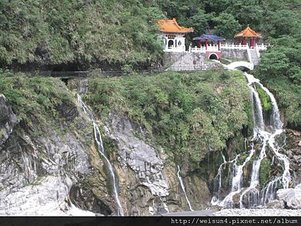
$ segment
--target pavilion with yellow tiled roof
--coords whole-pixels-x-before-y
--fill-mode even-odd
[[[162,38],[164,45],[164,51],[169,52],[184,52],[185,50],[185,34],[189,33],[194,31],[193,28],[189,28],[181,27],[177,22],[175,18],[171,19],[161,19],[157,21],[157,24],[161,33]]]
[[[241,44],[246,46],[248,38],[250,40],[250,44],[249,44],[251,48],[255,48],[254,47],[256,43],[256,39],[257,39],[261,38],[261,34],[256,32],[248,26],[244,30],[236,34],[234,37],[237,38],[241,39]]]

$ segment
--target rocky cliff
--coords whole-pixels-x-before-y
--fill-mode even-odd
[[[113,215],[117,213],[116,204],[112,196],[110,180],[107,174],[107,170],[101,157],[95,147],[93,136],[93,128],[91,123],[75,103],[57,105],[57,113],[60,120],[59,127],[53,123],[53,128],[43,128],[43,134],[37,134],[19,121],[17,116],[13,111],[5,96],[1,94],[0,102],[1,119],[0,123],[1,133],[0,171],[1,193],[0,215],[92,215],[96,214]],[[163,214],[172,211],[189,210],[188,206],[177,176],[177,167],[175,163],[170,161],[163,149],[156,149],[146,141],[144,132],[138,124],[132,122],[127,118],[112,113],[107,122],[99,122],[104,128],[103,133],[106,147],[109,152],[109,158],[112,163],[117,176],[122,206],[126,215],[154,215]],[[210,193],[205,182],[195,175],[188,176],[186,171],[180,171],[189,198],[194,208],[199,209],[207,205],[210,199]]]
[[[0,178],[1,186],[0,197],[1,201],[0,208],[0,215],[68,215],[70,211],[75,209],[70,201],[69,193],[71,188],[89,174],[91,165],[85,144],[74,131],[69,130],[63,133],[59,131],[54,131],[54,128],[45,128],[44,134],[40,136],[34,136],[34,131],[29,131],[22,123],[18,121],[17,117],[3,95],[0,95],[0,102],[1,119],[0,124],[1,131],[0,164]],[[73,116],[67,113],[73,109],[78,114],[74,106],[69,106],[64,109],[66,119]]]
[[[77,92],[85,93],[103,138],[105,151],[116,177],[117,189],[124,215],[158,215],[179,211],[200,210],[210,206],[214,185],[214,181],[219,165],[223,162],[221,150],[227,158],[232,159],[236,152],[244,149],[244,139],[251,135],[247,117],[248,105],[242,105],[249,102],[249,91],[242,88],[245,81],[238,75],[190,74],[186,79],[180,75],[166,76],[160,75],[165,83],[160,83],[160,76],[147,78],[147,82],[158,82],[149,93],[143,93],[143,87],[136,84],[143,77],[137,77],[132,83],[126,84],[124,79],[120,84],[114,84],[116,77],[106,84],[106,80],[93,81],[96,87],[104,89],[100,92],[93,91],[88,80],[74,85]],[[45,78],[23,78],[15,79],[7,77],[2,81],[7,83],[0,97],[0,215],[118,215],[116,200],[113,196],[112,183],[107,165],[97,148],[92,122],[77,102],[74,91],[69,90],[60,80]],[[119,105],[114,108],[111,104],[122,103],[124,96],[128,95],[128,88],[123,93],[119,93],[121,84],[128,87],[139,87],[138,93],[147,98],[141,102],[142,109],[154,121],[145,121],[141,124],[141,118],[130,116],[127,110],[135,109],[132,114],[139,113],[140,101],[136,106],[128,104],[127,109]],[[300,132],[288,130],[288,154],[291,160],[291,171],[296,182],[300,184]],[[178,93],[163,93],[166,89],[159,90],[161,84],[165,85],[174,80],[176,86],[169,89],[173,92],[187,84],[187,88],[179,93],[187,95],[174,97]],[[188,130],[192,149],[182,149],[180,145],[176,146],[175,142],[183,143],[186,148],[185,139]],[[191,110],[191,114],[185,123],[192,123],[186,131],[183,122],[184,112]],[[159,131],[155,129],[159,123],[162,129],[169,129],[163,137],[158,136]],[[198,95],[194,102],[189,95],[191,90]],[[176,134],[180,132],[174,128],[182,129],[183,133],[176,140]],[[152,93],[156,94],[156,99],[147,99]],[[180,127],[173,123],[176,118]],[[95,95],[100,95],[102,103]],[[222,86],[223,82],[227,82],[227,86]],[[203,86],[207,89],[195,89]],[[151,111],[150,105],[156,110]],[[102,108],[105,103],[108,108]],[[198,107],[203,106],[203,112]],[[236,82],[241,80],[242,85]],[[114,90],[112,93],[105,93]]]
[[[116,151],[112,157],[117,160],[115,166],[119,176],[120,189],[124,202],[126,206],[128,215],[155,215],[184,210],[190,210],[185,198],[177,176],[177,167],[175,162],[171,162],[167,153],[161,148],[157,149],[147,142],[145,131],[137,124],[132,122],[128,119],[112,113],[107,123],[107,134],[115,145]],[[181,174],[190,200],[193,204],[193,208],[200,209],[207,205],[210,200],[210,193],[206,182],[194,175],[188,176],[187,173],[182,171]]]

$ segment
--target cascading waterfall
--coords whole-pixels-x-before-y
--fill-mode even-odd
[[[240,193],[242,189],[241,187],[243,178],[243,169],[246,164],[250,161],[255,151],[254,149],[251,149],[249,154],[247,158],[245,160],[242,165],[237,165],[237,162],[238,158],[235,158],[234,165],[233,175],[232,181],[231,192],[226,196],[222,202],[220,202],[220,205],[230,208],[234,207],[233,198],[233,196]]]
[[[180,168],[181,167],[177,166],[178,170],[177,172],[177,176],[179,180],[180,184],[186,199],[187,203],[189,207],[190,211],[193,211],[191,204],[188,198],[184,184],[182,179],[180,175]]]
[[[276,192],[281,185],[284,188],[288,188],[291,180],[289,169],[289,161],[286,155],[279,152],[280,148],[276,140],[283,132],[282,128],[283,124],[280,119],[280,115],[276,100],[272,93],[265,87],[252,75],[244,73],[248,83],[252,98],[254,127],[252,142],[256,141],[262,145],[258,155],[253,147],[253,143],[251,145],[252,149],[242,165],[237,166],[237,156],[234,161],[224,161],[220,166],[217,175],[217,177],[221,178],[223,168],[225,164],[233,164],[232,184],[230,193],[222,200],[219,195],[213,197],[211,203],[215,205],[219,205],[224,207],[231,208],[235,207],[233,197],[239,197],[239,208],[254,208],[259,206],[263,206],[275,198]],[[274,176],[270,182],[269,181],[263,189],[261,186],[259,180],[260,169],[262,161],[267,158],[267,152],[268,150],[273,157],[272,165],[276,162],[282,166],[283,171],[281,175]],[[263,115],[263,110],[259,95],[255,85],[261,88],[267,95],[270,99],[272,107],[269,126],[266,124]],[[247,162],[249,162],[253,157],[252,171],[249,180],[243,180],[243,170]],[[248,187],[241,187],[243,181],[248,181]],[[220,182],[219,188],[220,190],[221,183]]]
[[[78,102],[82,109],[88,117],[93,124],[94,134],[94,138],[97,144],[98,150],[103,159],[108,170],[111,178],[113,189],[113,195],[118,208],[118,215],[120,216],[124,216],[124,212],[119,198],[117,187],[117,182],[113,167],[106,155],[105,152],[101,135],[99,128],[96,123],[94,116],[92,112],[89,108],[83,101],[80,95],[78,94],[77,93],[77,98]]]
[[[216,193],[215,197],[214,195],[211,201],[212,204],[215,205],[215,202],[218,201],[218,197],[220,196],[222,184],[222,174],[224,165],[227,163],[225,156],[222,153],[223,163],[219,166],[218,171],[218,172],[215,178],[214,179],[215,183],[214,181],[214,190]]]
[[[261,104],[259,96],[257,91],[254,89],[253,84],[255,84],[265,91],[265,93],[269,96],[272,106],[272,126],[274,130],[282,130],[283,123],[281,122],[279,109],[275,98],[273,94],[265,87],[261,84],[259,79],[254,78],[254,76],[250,74],[246,73],[244,73],[245,76],[248,82],[248,85],[256,100]],[[262,106],[261,108],[261,116],[262,114]]]
[[[263,143],[261,151],[259,157],[259,159],[253,161],[252,171],[250,185],[247,189],[244,190],[240,197],[240,202],[239,200],[240,208],[244,208],[245,207],[243,204],[243,198],[247,198],[247,202],[249,205],[249,207],[255,207],[258,205],[259,197],[259,191],[257,188],[257,187],[259,184],[259,173],[261,162],[266,156],[266,146],[267,144],[266,139],[263,139]]]

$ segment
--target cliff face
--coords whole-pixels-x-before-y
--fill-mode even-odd
[[[11,107],[7,105],[5,96],[1,94],[0,95],[0,147],[4,144],[9,137],[13,130],[13,129],[17,123],[17,119],[15,114],[12,111]]]
[[[0,210],[0,215],[65,215],[73,208],[69,201],[69,190],[75,184],[81,181],[83,177],[90,173],[89,167],[91,166],[85,145],[79,138],[75,132],[69,130],[62,134],[50,128],[45,128],[45,133],[41,136],[35,137],[32,131],[27,131],[22,124],[18,122],[17,118],[3,95],[0,98],[1,119],[0,123],[1,133],[0,172],[1,191],[0,194],[1,199]]]
[[[294,173],[295,180],[296,184],[300,184],[301,182],[301,170],[300,165],[301,167],[301,131],[291,130],[292,129],[287,129],[287,134],[286,132],[287,138],[287,154],[290,160],[291,165],[291,169]]]
[[[111,114],[107,123],[107,134],[115,145],[116,152],[115,155],[116,162],[115,166],[119,176],[119,180],[122,199],[126,206],[128,215],[154,215],[190,209],[184,195],[177,174],[177,166],[175,162],[171,162],[167,153],[162,149],[154,148],[147,142],[145,133],[140,126],[132,122],[127,118],[118,116],[117,114]],[[186,172],[182,171],[181,176],[184,182],[184,186],[189,200],[191,201],[193,208],[200,209],[209,203],[210,197],[210,192],[205,182],[194,175],[188,176]]]
[[[90,122],[75,104],[61,104],[56,108],[61,121],[60,128],[44,128],[44,134],[35,135],[35,131],[31,131],[18,121],[17,117],[3,95],[0,95],[0,101],[1,123],[0,121],[1,135],[0,170],[1,193],[0,215],[90,215],[96,214],[113,215],[117,213],[116,204],[112,196],[111,185],[103,160],[95,148],[93,137],[93,128]],[[111,114],[104,127],[105,146],[109,152],[109,157],[118,178],[119,192],[122,206],[126,215],[147,215],[162,214],[172,211],[190,210],[179,182],[176,163],[169,161],[164,150],[157,149],[148,144],[144,132],[139,126],[125,117],[120,117],[116,114]],[[193,174],[188,176],[184,169],[179,173],[183,179],[188,198],[196,210],[205,206],[210,201],[210,193],[205,182]]]
[[[97,81],[93,80],[74,85],[80,93],[84,93],[86,101],[93,109],[93,115],[103,138],[105,152],[115,174],[118,194],[124,215],[158,215],[170,212],[196,210],[204,209],[210,202],[214,188],[214,180],[219,166],[223,160],[220,151],[229,159],[233,159],[236,153],[244,149],[243,136],[247,138],[251,130],[248,126],[247,110],[249,98],[249,90],[242,90],[246,82],[237,74],[230,76],[225,73],[215,81],[214,74],[180,75],[164,77],[165,84],[176,79],[177,88],[185,86],[186,99],[181,102],[175,98],[176,93],[169,93],[157,84],[162,84],[159,76],[146,78],[145,82],[154,89],[144,94],[140,80],[145,78],[139,77],[127,84],[125,79],[116,84],[117,78]],[[66,88],[60,80],[39,78],[38,86],[34,86],[35,79],[8,79],[4,82],[9,82],[7,87],[16,80],[15,85],[22,85],[22,96],[32,94],[26,99],[22,99],[17,95],[12,95],[15,90],[4,90],[0,98],[0,199],[0,215],[86,215],[91,214],[118,215],[118,208],[112,187],[112,181],[108,167],[96,145],[93,123],[77,102],[74,93]],[[297,131],[288,131],[288,146],[296,183],[300,181],[299,165],[300,135]],[[139,102],[135,102],[136,93],[124,100],[129,91],[127,87],[138,88],[137,93],[146,98]],[[191,79],[196,79],[198,88],[195,93],[198,97],[190,100],[188,89],[193,91],[197,84]],[[154,92],[157,96],[158,103],[148,99]],[[193,121],[189,131],[177,126],[186,126]],[[43,111],[36,107],[37,102],[41,108],[47,103],[47,109]],[[185,110],[192,112],[191,117],[187,117]],[[152,128],[166,128],[165,134],[160,130]],[[213,86],[212,95],[208,95],[211,91],[209,84]],[[245,125],[245,131],[241,132],[241,125]],[[183,150],[179,144],[186,142]],[[180,135],[178,141],[175,134],[180,132]],[[121,103],[127,106],[112,106]],[[250,174],[251,164],[247,167]],[[228,84],[224,88],[222,81]],[[230,182],[225,178],[225,184]],[[107,96],[100,95],[108,92]],[[185,136],[191,136],[188,140]]]

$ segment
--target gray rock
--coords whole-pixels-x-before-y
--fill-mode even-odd
[[[0,151],[1,149],[1,145],[4,144],[9,137],[11,133],[12,133],[15,126],[18,122],[17,118],[12,109],[8,104],[4,95],[0,94]]]
[[[25,130],[20,126],[16,127],[18,122],[16,116],[8,105],[4,96],[0,94],[0,201],[0,215],[63,215],[92,214],[87,212],[83,212],[74,206],[69,199],[69,194],[71,187],[75,184],[80,184],[82,178],[83,178],[91,172],[91,164],[87,153],[89,149],[85,145],[78,137],[77,133],[66,129],[65,133],[58,133],[52,128],[44,128],[45,133],[38,137]],[[77,115],[75,110],[71,107],[65,118],[66,121],[71,120]],[[84,120],[80,122],[88,124]],[[70,203],[66,205],[66,200]]]
[[[283,189],[279,189],[277,192],[278,199],[281,201],[283,201],[286,207],[292,209],[301,209],[301,186],[300,184],[295,187],[296,188]]]
[[[283,209],[284,207],[284,203],[282,201],[276,200],[272,200],[274,201],[269,201],[271,202],[267,203],[266,208],[271,209]]]
[[[164,163],[155,149],[142,140],[135,136],[135,126],[129,120],[125,118],[121,118],[115,115],[110,116],[111,119],[110,126],[112,130],[108,135],[115,140],[118,146],[121,163],[124,167],[130,167],[135,173],[140,181],[141,184],[149,188],[152,194],[156,196],[161,196],[163,197],[169,195],[169,188],[168,183],[163,172],[164,167]],[[158,175],[155,177],[152,175]]]

